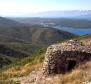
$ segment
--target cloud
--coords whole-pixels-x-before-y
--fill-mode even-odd
[[[9,3],[4,2],[2,3],[0,3],[0,15],[6,16],[17,15],[21,15],[29,13],[35,13],[45,11],[52,10],[53,7],[49,6],[51,7],[41,4],[37,4],[29,3],[18,3],[14,2],[16,3],[10,2],[11,3],[7,2]]]

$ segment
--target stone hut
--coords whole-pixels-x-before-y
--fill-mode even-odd
[[[91,59],[91,46],[83,45],[83,43],[76,40],[70,40],[70,41],[63,43],[56,44],[49,46],[45,55],[45,57],[43,65],[43,74],[47,75],[51,74],[55,74],[64,73],[72,69],[78,64],[81,62],[83,62]]]

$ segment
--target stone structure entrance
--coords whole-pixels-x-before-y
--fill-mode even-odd
[[[45,58],[43,66],[43,74],[47,75],[51,74],[55,74],[64,73],[71,70],[78,64],[81,62],[83,62],[87,60],[90,60],[91,58],[91,46],[88,46],[84,45],[80,42],[76,40],[71,40],[65,43],[52,45],[48,47],[47,51],[45,55]]]
[[[67,71],[68,71],[74,68],[75,67],[77,62],[74,60],[68,60],[67,65]]]

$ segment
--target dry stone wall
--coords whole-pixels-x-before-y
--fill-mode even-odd
[[[75,66],[81,62],[88,60],[90,60],[91,58],[91,46],[87,46],[83,44],[83,43],[76,40],[70,40],[70,41],[63,43],[56,44],[49,46],[47,50],[45,55],[45,59],[43,65],[43,74],[46,75],[53,74],[64,73],[70,70],[75,67]]]

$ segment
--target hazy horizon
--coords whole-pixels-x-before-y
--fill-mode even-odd
[[[21,17],[19,16],[24,17],[27,15],[31,15],[37,13],[43,12],[54,11],[61,11],[76,10],[91,10],[91,5],[90,7],[91,3],[91,0],[83,0],[85,1],[81,0],[0,0],[0,16],[13,17]]]

